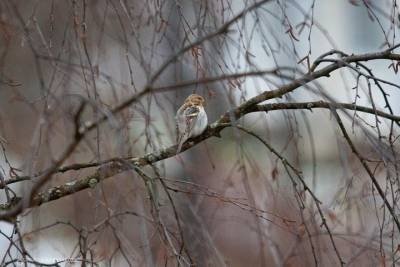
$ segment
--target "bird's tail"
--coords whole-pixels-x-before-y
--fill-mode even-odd
[[[180,153],[183,145],[188,138],[187,134],[182,134],[184,135],[180,135],[179,134],[178,139],[177,141],[178,145],[177,149],[176,154]]]
[[[180,138],[178,141],[178,147],[176,153],[176,154],[180,153],[181,150],[184,142],[185,142],[184,138]]]

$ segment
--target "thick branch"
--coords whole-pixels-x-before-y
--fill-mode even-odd
[[[354,104],[342,103],[334,103],[323,101],[316,101],[314,102],[284,103],[260,104],[248,109],[243,115],[254,112],[266,112],[279,110],[300,109],[307,109],[311,111],[316,108],[337,109],[344,109],[366,113],[388,119],[400,124],[400,116],[393,115],[382,111],[367,107]],[[91,168],[114,163],[123,160],[132,160],[132,156],[127,158],[113,158],[98,162],[84,163],[76,163],[58,169],[55,173],[64,173],[73,170],[79,170],[87,168]],[[0,189],[4,189],[8,185],[24,181],[31,180],[31,176],[21,176],[16,178],[0,181]],[[169,155],[168,157],[175,156],[166,151],[158,154]],[[48,171],[44,171],[33,176],[34,177],[41,176]],[[214,126],[218,125],[221,127],[226,127],[215,121]],[[214,133],[211,135],[218,135],[218,133]],[[165,159],[161,157],[160,160]]]
[[[260,111],[277,110],[281,104],[275,104],[257,105],[262,102],[274,98],[280,97],[312,81],[322,77],[329,77],[330,73],[346,65],[345,63],[352,63],[356,62],[381,59],[400,60],[400,55],[391,53],[391,50],[386,50],[381,52],[347,56],[341,58],[342,60],[331,64],[324,67],[319,70],[307,74],[289,83],[271,91],[266,91],[246,101],[234,109],[227,112],[218,120],[214,123],[201,135],[183,145],[182,152],[195,145],[212,136],[219,136],[220,131],[226,127],[233,120],[235,120],[250,112]],[[126,170],[126,164],[122,165],[118,160],[114,161],[104,165],[100,168],[92,175],[82,179],[60,186],[52,188],[34,196],[31,206],[35,206],[82,190],[90,187],[104,179],[115,175]],[[286,103],[286,106],[281,106],[282,109],[305,108],[342,108],[356,110],[381,116],[398,122],[398,116],[388,114],[365,107],[361,107],[350,104],[335,104],[324,102],[312,102],[310,103]],[[154,163],[176,155],[176,145],[171,147],[145,155],[146,156],[127,159],[127,161],[135,166],[142,166]],[[113,109],[110,113],[114,114],[122,110],[133,103],[141,97],[151,91],[150,86]],[[95,123],[87,125],[78,133],[82,135],[93,129],[100,123],[106,120],[105,116]],[[0,212],[0,218],[4,217]]]
[[[140,167],[158,162],[176,155],[177,147],[178,146],[174,145],[169,147],[146,155],[142,157],[138,157],[123,159],[114,159],[101,167],[93,174],[82,179],[60,186],[51,188],[35,196],[33,205],[40,205],[46,202],[60,198],[93,186],[105,179],[132,168],[128,167],[130,163],[132,167]],[[352,104],[338,103],[332,103],[321,101],[315,102],[293,103],[279,103],[273,104],[257,105],[252,108],[248,108],[245,112],[240,114],[236,119],[248,113],[259,111],[267,111],[293,109],[311,109],[315,108],[342,109],[357,110],[361,112],[373,114],[396,121],[400,121],[400,117],[389,114],[366,107]],[[221,119],[210,125],[206,131],[201,135],[184,144],[181,151],[182,152],[213,136],[220,136],[220,132],[231,124],[226,122],[226,116],[231,112],[227,112]],[[88,166],[93,168],[93,162]]]

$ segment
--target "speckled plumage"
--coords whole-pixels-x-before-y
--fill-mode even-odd
[[[178,147],[177,152],[178,154],[181,150],[183,143],[190,138],[195,137],[199,135],[204,132],[207,127],[208,122],[206,113],[203,106],[204,98],[197,94],[193,94],[188,96],[181,107],[178,110],[176,115],[177,131],[177,139]]]

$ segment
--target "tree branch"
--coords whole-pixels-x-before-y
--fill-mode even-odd
[[[135,167],[142,167],[175,156],[178,146],[174,145],[169,147],[140,157],[136,157],[121,159],[112,159],[103,163],[98,164],[102,166],[92,174],[84,178],[73,181],[60,186],[53,187],[36,195],[32,202],[32,206],[36,206],[71,194],[94,186],[101,181],[105,179],[130,169],[129,164]],[[273,104],[257,105],[253,108],[249,108],[246,112],[241,114],[241,116],[250,113],[258,111],[267,111],[293,109],[309,109],[318,108],[337,109],[342,108],[352,110],[356,110],[371,114],[375,114],[374,110],[370,108],[352,104],[338,103],[330,103],[322,101],[315,102],[293,103],[279,103]],[[224,122],[225,114],[221,119],[211,124],[203,134],[197,137],[192,139],[184,144],[181,151],[182,152],[213,136],[219,136],[221,131],[231,124]],[[385,113],[380,111],[376,111],[376,115],[399,122],[400,117]],[[94,167],[96,163],[90,163],[86,166],[83,164],[76,164],[70,166],[74,167]],[[68,168],[65,167],[60,170],[64,171]]]
[[[352,104],[341,103],[337,104],[319,101],[317,102],[293,103],[283,103],[259,105],[257,104],[270,99],[280,97],[310,82],[323,77],[329,77],[330,73],[347,65],[342,63],[352,63],[356,62],[383,59],[400,60],[400,54],[392,54],[392,48],[384,51],[380,52],[346,56],[342,57],[341,61],[335,62],[311,73],[306,74],[295,80],[274,90],[264,92],[246,101],[234,109],[223,114],[219,120],[209,126],[207,130],[201,135],[185,143],[182,148],[182,152],[199,143],[213,136],[219,136],[221,131],[230,123],[248,113],[259,111],[265,111],[281,109],[301,109],[324,108],[341,108],[355,110],[378,115],[394,121],[399,122],[399,117],[366,107],[359,106]],[[126,164],[121,164],[121,159],[115,159],[110,162],[103,165],[93,174],[81,179],[59,186],[51,188],[34,196],[30,206],[36,206],[71,194],[93,186],[104,179],[115,175],[126,170]],[[139,167],[154,163],[176,155],[176,144],[167,148],[139,157],[126,159],[129,163]],[[112,109],[110,113],[115,114],[133,103],[141,97],[151,91],[151,87],[146,87],[143,91],[135,95],[126,101]],[[79,130],[78,134],[82,137],[89,131],[108,118],[104,116],[94,123],[88,124],[84,128]],[[0,219],[7,217],[3,210],[0,214]],[[19,179],[7,180],[6,184],[15,182]],[[73,169],[78,165],[73,165],[68,169]],[[66,167],[60,169],[60,172],[69,168]],[[87,164],[94,168],[95,164]],[[27,180],[24,176],[22,180]],[[4,187],[4,183],[0,186]]]

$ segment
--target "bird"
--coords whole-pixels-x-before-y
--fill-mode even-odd
[[[204,132],[207,127],[208,123],[207,115],[203,105],[205,101],[203,97],[197,94],[190,94],[185,100],[181,107],[177,111],[176,117],[177,139],[178,148],[177,149],[177,153],[181,152],[182,144],[190,138],[198,136]]]

